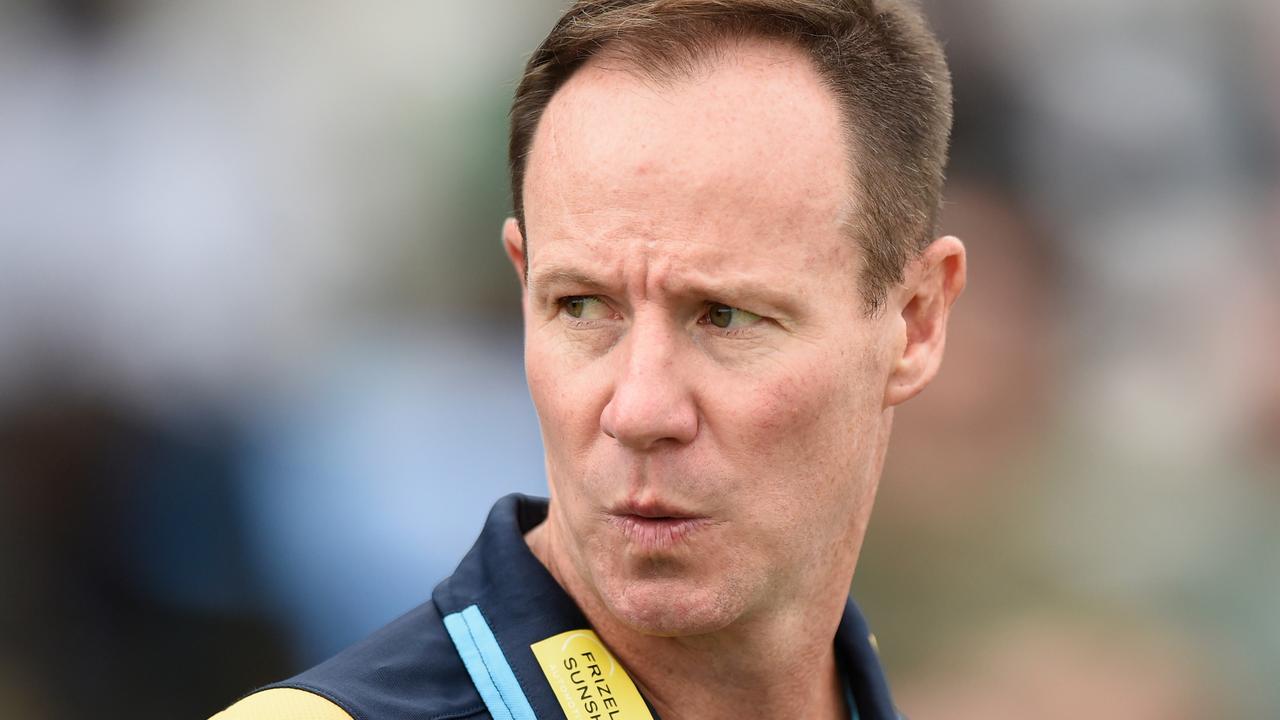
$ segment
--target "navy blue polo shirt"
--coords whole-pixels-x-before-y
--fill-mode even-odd
[[[216,716],[215,720],[462,720],[525,720],[567,717],[566,713],[532,646],[548,639],[591,628],[584,615],[526,545],[523,535],[547,518],[547,500],[509,494],[494,506],[479,538],[452,576],[440,583],[427,602],[326,661],[290,679],[262,688]],[[864,618],[850,599],[834,639],[837,657],[857,720],[894,720],[898,718]],[[650,715],[659,718],[645,700]],[[613,720],[627,720],[624,713]]]

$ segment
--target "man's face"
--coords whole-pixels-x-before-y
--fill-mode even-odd
[[[843,226],[858,206],[836,103],[798,49],[759,40],[734,46],[696,77],[659,84],[628,70],[619,59],[597,58],[573,76],[550,102],[534,139],[524,188],[529,261],[525,306],[527,375],[545,443],[555,546],[575,577],[618,621],[643,632],[676,636],[709,632],[849,582],[879,474],[892,416],[885,403],[886,381],[901,346],[901,316],[867,317],[857,288],[861,258]]]

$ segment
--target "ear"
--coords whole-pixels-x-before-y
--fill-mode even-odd
[[[526,288],[528,268],[526,254],[526,246],[517,219],[509,216],[504,223],[502,230],[502,240],[506,254],[512,263],[521,284],[522,291]]]
[[[943,357],[948,319],[951,307],[964,289],[966,281],[966,257],[964,245],[957,237],[947,236],[934,241],[917,257],[908,264],[899,299],[892,307],[900,309],[902,330],[906,335],[898,345],[901,349],[893,364],[886,389],[885,407],[896,406],[915,396],[936,376]]]

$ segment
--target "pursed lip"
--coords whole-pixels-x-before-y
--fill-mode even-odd
[[[610,511],[610,515],[621,516],[632,516],[647,519],[696,519],[702,516],[661,500],[627,500],[613,507]]]
[[[628,543],[643,551],[655,551],[671,549],[684,542],[693,534],[714,524],[710,518],[661,502],[643,502],[629,501],[615,507],[609,511],[609,520],[623,535]]]

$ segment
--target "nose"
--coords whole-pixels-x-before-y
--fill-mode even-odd
[[[688,368],[681,365],[681,338],[678,332],[658,321],[642,325],[638,319],[633,324],[620,346],[615,349],[619,357],[612,394],[600,417],[602,431],[623,445],[636,450],[649,450],[667,443],[688,444],[698,433],[698,409],[690,386]]]

